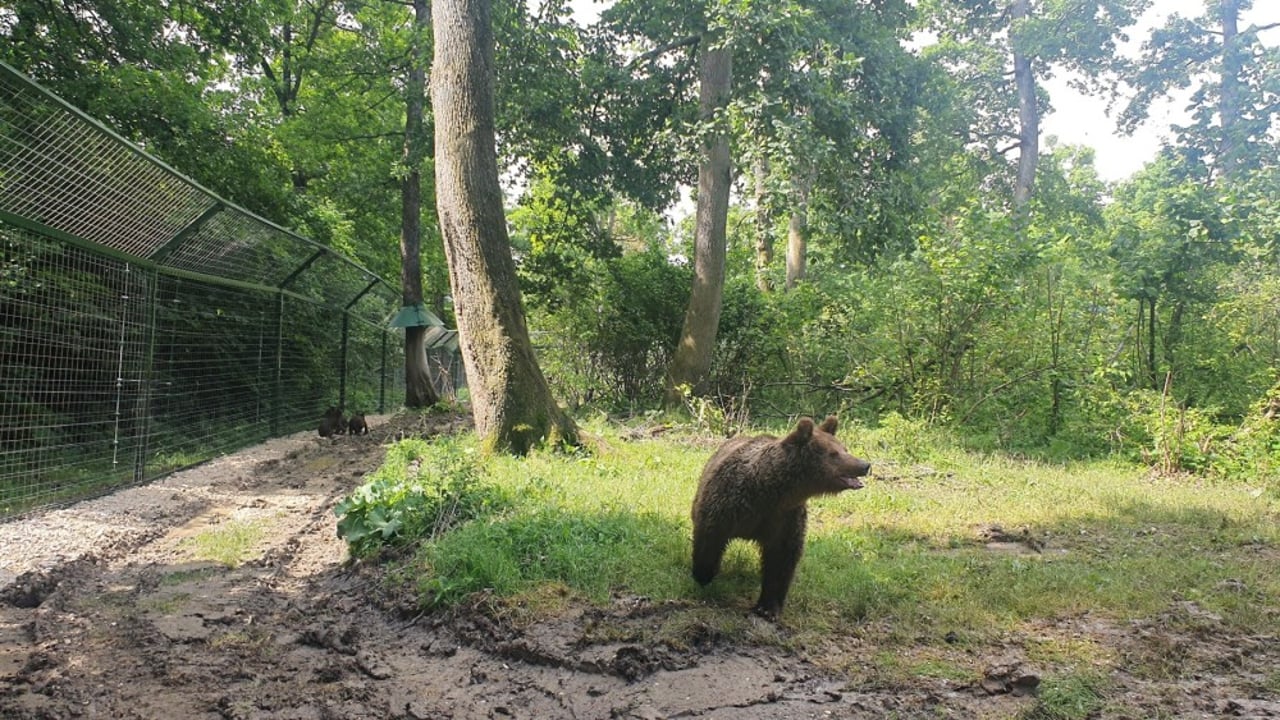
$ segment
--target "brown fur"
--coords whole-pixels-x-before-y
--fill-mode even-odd
[[[341,434],[345,430],[344,421],[341,411],[336,407],[330,406],[325,412],[320,423],[318,431],[321,437],[329,437],[337,434]]]
[[[704,469],[693,505],[693,577],[704,586],[717,575],[725,549],[732,538],[749,539],[760,545],[762,586],[754,611],[770,619],[779,616],[803,550],[808,498],[863,487],[858,479],[870,472],[870,464],[851,455],[836,438],[837,418],[829,415],[818,428],[810,418],[801,418],[791,433],[781,440],[773,436],[740,437],[729,440],[710,459]]]
[[[366,419],[363,414],[357,413],[352,415],[348,423],[348,430],[351,435],[367,434],[369,431]]]

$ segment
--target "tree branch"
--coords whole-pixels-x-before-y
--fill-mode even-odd
[[[982,140],[1009,139],[1019,139],[1018,134],[1010,131],[1000,131],[991,133],[974,131],[970,134],[975,138]]]
[[[658,47],[644,53],[638,56],[628,63],[626,67],[630,69],[643,62],[649,61],[678,48],[694,45],[700,42],[703,37],[700,35],[692,35]]]

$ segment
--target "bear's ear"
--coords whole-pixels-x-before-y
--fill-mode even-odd
[[[796,426],[790,434],[782,441],[787,444],[798,445],[802,445],[808,442],[812,435],[814,428],[813,420],[807,417],[802,417],[798,422]]]
[[[836,415],[828,415],[819,427],[822,431],[833,435],[837,433],[838,421]]]

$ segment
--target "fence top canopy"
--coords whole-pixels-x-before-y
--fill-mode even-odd
[[[4,63],[0,63],[0,220],[172,274],[215,283],[290,294],[353,312],[355,317],[384,326],[399,307],[399,291],[370,270],[323,245],[280,226],[222,198],[130,142]]]

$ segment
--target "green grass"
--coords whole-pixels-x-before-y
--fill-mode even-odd
[[[236,567],[252,556],[265,534],[265,529],[261,521],[229,520],[183,540],[180,545],[192,560],[213,562],[229,567]]]
[[[843,427],[841,440],[876,466],[864,490],[812,501],[808,542],[784,616],[788,643],[804,645],[830,637],[856,637],[877,648],[935,648],[898,662],[901,673],[946,678],[972,677],[981,670],[957,650],[1027,636],[1059,619],[1089,615],[1119,624],[1165,612],[1177,602],[1190,601],[1221,618],[1221,630],[1266,633],[1280,632],[1280,616],[1268,610],[1280,603],[1280,501],[1251,482],[1206,484],[1193,478],[1156,479],[1143,469],[1109,460],[1053,465],[967,451],[940,439],[896,428],[893,435]],[[718,578],[704,590],[689,577],[690,507],[698,476],[717,441],[669,432],[656,439],[624,441],[614,428],[591,426],[604,440],[592,454],[535,453],[525,458],[495,457],[479,460],[481,477],[508,490],[514,502],[424,543],[408,566],[398,570],[415,578],[425,605],[448,604],[480,591],[526,605],[567,594],[589,602],[606,602],[613,592],[681,602],[722,618],[708,624],[728,627],[754,603],[759,581],[755,547],[734,541]],[[1105,690],[1088,672],[1115,661],[1113,651],[1084,640],[1049,636],[1027,641],[1027,657],[1065,671],[1049,675],[1036,717],[1083,717]],[[981,531],[995,525],[1043,540],[1042,552],[1007,552],[987,548]],[[904,451],[896,442],[929,443]]]
[[[1070,673],[1060,677],[1048,679],[1038,688],[1036,705],[1023,715],[1025,720],[1084,720],[1095,715],[1103,706],[1108,683],[1106,679],[1095,673],[1083,674]]]

